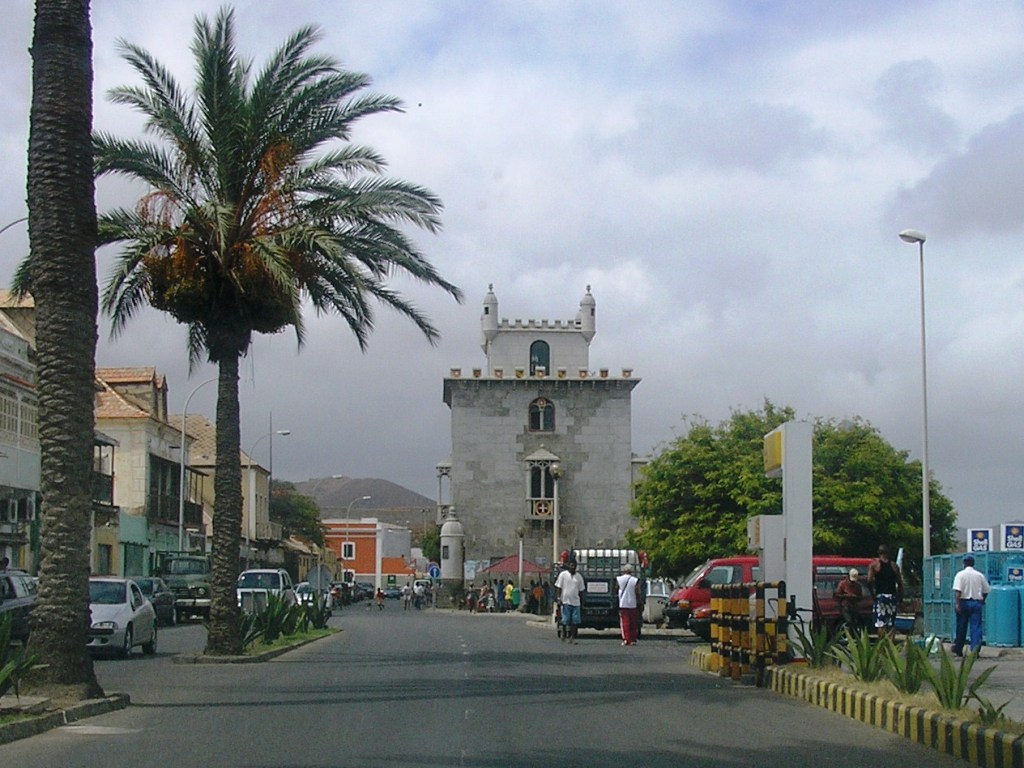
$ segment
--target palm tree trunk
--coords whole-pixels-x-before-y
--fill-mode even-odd
[[[237,604],[236,585],[239,572],[242,510],[240,443],[240,415],[238,391],[238,373],[240,353],[237,348],[218,354],[216,341],[211,340],[211,358],[219,363],[218,394],[216,413],[216,465],[214,483],[215,498],[214,502],[211,583],[212,596],[206,653],[212,655],[238,655],[242,650],[239,624],[240,611]]]
[[[89,618],[88,586],[90,525],[94,431],[95,357],[98,306],[94,254],[96,231],[91,135],[92,121],[92,47],[88,0],[37,0],[32,50],[33,82],[28,161],[28,195],[30,242],[30,289],[35,300],[42,508],[42,551],[39,597],[32,614],[31,644],[47,667],[40,673],[45,682],[76,687],[82,696],[101,694],[86,647]]]

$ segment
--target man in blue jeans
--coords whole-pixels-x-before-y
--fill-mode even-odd
[[[962,656],[968,630],[970,630],[970,649],[972,653],[979,652],[982,641],[982,625],[983,607],[990,588],[985,575],[974,569],[975,558],[970,553],[963,557],[964,568],[955,575],[953,584],[954,604],[956,615],[956,631],[952,650],[956,656]]]
[[[566,569],[560,573],[555,583],[556,596],[560,607],[560,622],[566,627],[561,639],[569,643],[576,644],[579,625],[581,621],[581,594],[585,589],[585,582],[581,574],[576,573],[577,565],[576,560],[570,560]]]

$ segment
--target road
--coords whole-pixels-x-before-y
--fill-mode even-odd
[[[636,647],[623,648],[610,632],[585,634],[577,646],[559,643],[551,630],[518,616],[465,614],[431,610],[407,612],[391,601],[384,612],[353,607],[331,621],[344,631],[261,665],[185,665],[171,663],[173,654],[202,646],[203,628],[194,624],[163,630],[157,657],[97,661],[97,673],[105,689],[130,693],[131,707],[0,748],[0,764],[24,768],[137,766],[282,768],[471,766],[489,768],[516,766],[605,768],[705,766],[830,766],[899,765],[903,768],[950,768],[964,764],[876,729],[771,692],[733,684],[687,666],[689,645],[674,637],[646,637]]]

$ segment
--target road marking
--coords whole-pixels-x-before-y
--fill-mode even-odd
[[[124,735],[138,733],[141,729],[132,729],[92,725],[70,725],[62,726],[59,730],[65,731],[78,735],[92,736],[93,735],[101,736],[106,735]]]

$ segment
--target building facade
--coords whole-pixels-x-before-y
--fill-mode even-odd
[[[484,298],[481,325],[485,365],[465,371],[454,367],[444,382],[444,401],[451,410],[451,456],[438,465],[439,478],[448,478],[450,503],[463,527],[466,561],[488,561],[517,552],[522,539],[524,557],[548,566],[559,551],[572,547],[619,546],[634,521],[630,514],[634,466],[631,438],[631,395],[639,381],[627,367],[614,374],[607,368],[591,369],[589,346],[596,332],[596,303],[588,287],[574,320],[499,320],[498,301],[492,287]]]

